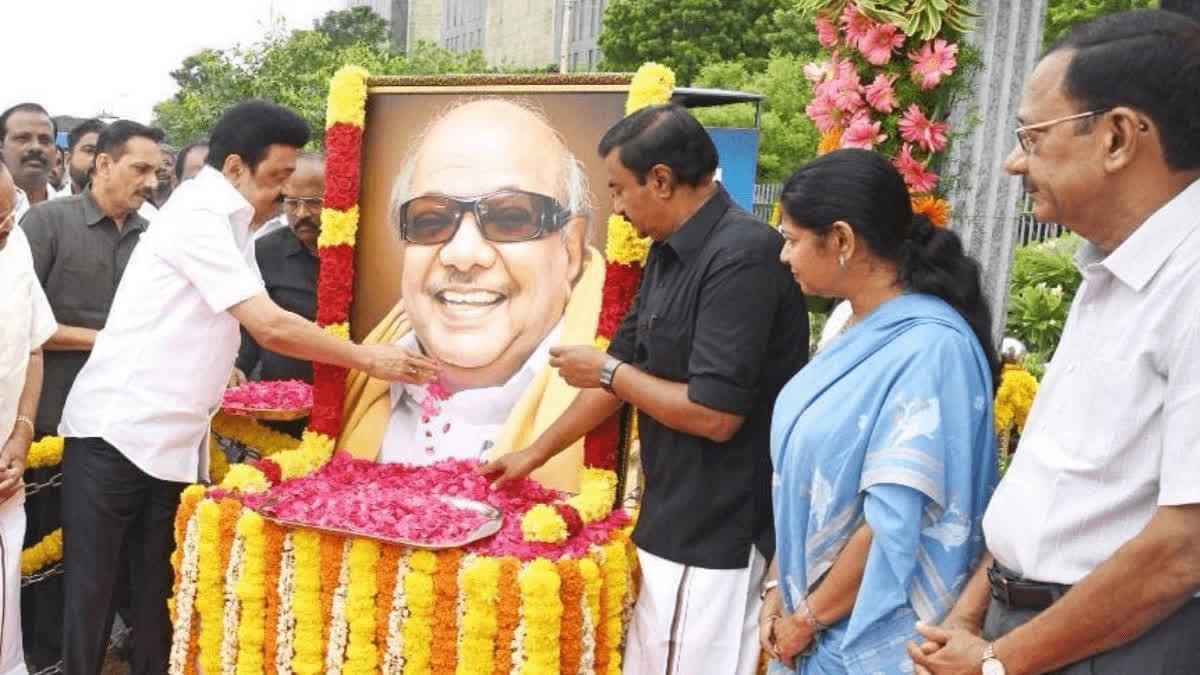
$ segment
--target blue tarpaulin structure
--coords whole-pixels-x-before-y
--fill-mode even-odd
[[[718,106],[739,103],[754,103],[756,110],[754,128],[731,128],[705,127],[718,149],[720,180],[733,199],[747,211],[752,211],[753,205],[762,99],[766,98],[762,94],[711,89],[702,89],[681,87],[674,90],[671,100],[688,108]]]

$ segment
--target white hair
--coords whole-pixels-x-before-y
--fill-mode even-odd
[[[592,207],[589,182],[584,166],[571,151],[562,135],[550,124],[544,113],[531,102],[490,97],[484,97],[453,103],[433,119],[413,140],[413,151],[408,154],[394,180],[389,205],[389,215],[393,223],[397,222],[400,206],[413,197],[412,188],[417,162],[430,131],[452,112],[468,104],[483,101],[498,101],[515,106],[531,114],[548,128],[559,143],[563,152],[562,183],[561,187],[566,200],[564,206],[572,217],[583,217],[587,226],[587,235],[591,235]]]

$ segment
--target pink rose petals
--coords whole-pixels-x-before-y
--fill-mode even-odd
[[[520,518],[533,504],[558,502],[565,496],[528,479],[511,482],[493,491],[486,477],[474,473],[480,462],[473,460],[446,460],[422,467],[357,460],[346,453],[338,453],[325,467],[305,477],[286,481],[261,494],[236,495],[247,507],[258,509],[268,504],[272,517],[316,526],[359,531],[365,535],[419,542],[431,545],[461,541],[487,521],[487,515],[459,508],[439,498],[443,496],[457,496],[491,504],[505,515],[500,531],[491,537],[466,545],[463,550],[494,556],[514,556],[526,561],[536,558],[582,557],[591,545],[607,542],[612,530],[628,523],[628,516],[622,511],[614,511],[607,519],[584,526],[580,532],[562,544],[523,541]]]
[[[222,406],[235,413],[240,410],[285,409],[311,409],[313,401],[313,386],[300,380],[287,380],[285,381],[251,381],[242,386],[225,390],[222,400]]]

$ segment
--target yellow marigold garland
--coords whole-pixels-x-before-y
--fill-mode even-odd
[[[322,210],[321,219],[322,228],[317,244],[322,247],[341,245],[355,245],[356,232],[360,214],[359,207],[356,205],[344,211],[328,208]]]
[[[235,592],[241,604],[240,618],[237,632],[238,642],[237,675],[256,675],[265,671],[264,662],[264,650],[267,585],[266,580],[266,542],[264,532],[264,519],[258,514],[247,509],[243,511],[237,525],[237,530],[244,542],[244,568],[235,588]]]
[[[994,416],[995,428],[998,433],[1004,433],[1015,424],[1018,432],[1023,429],[1038,388],[1038,383],[1035,377],[1018,364],[1006,364],[1003,368],[1000,381],[994,404]]]
[[[325,331],[331,335],[340,339],[349,341],[350,337],[350,328],[348,322],[340,322],[338,323],[330,324],[324,327]]]
[[[294,634],[292,668],[298,675],[319,675],[323,670],[323,624],[321,606],[321,541],[318,532],[305,529],[293,530],[292,539],[295,562],[295,592],[293,598],[293,612],[296,622]]]
[[[560,579],[556,565],[543,557],[532,561],[520,576],[519,583],[522,595],[521,614],[525,624],[524,651],[525,660],[520,667],[520,675],[555,675],[559,673],[560,653],[560,636],[563,607],[559,596]]]
[[[62,528],[58,528],[46,536],[37,543],[21,552],[20,558],[21,574],[27,576],[48,565],[62,559]]]
[[[246,464],[235,464],[229,468],[226,476],[221,485],[228,490],[246,493],[254,493],[265,492],[270,486],[266,476],[256,468]]]
[[[300,441],[289,435],[272,429],[249,417],[220,413],[213,417],[211,429],[214,434],[233,440],[240,444],[254,449],[264,456],[270,456],[279,451],[293,449],[300,445]]]
[[[583,521],[589,523],[601,520],[610,514],[616,495],[617,477],[614,471],[586,466],[581,472],[580,483],[580,494],[568,499],[568,503],[577,509]]]
[[[367,94],[367,83],[368,71],[358,66],[344,66],[336,72],[330,82],[325,125],[327,129],[340,122],[361,128],[365,122],[365,102]]]
[[[628,265],[642,262],[646,259],[651,242],[649,238],[639,237],[631,224],[618,214],[611,214],[608,219],[606,248],[605,253],[607,261]]]
[[[369,539],[356,538],[350,543],[349,560],[349,587],[346,612],[349,622],[349,634],[344,671],[347,675],[368,675],[378,671],[379,656],[376,646],[376,596],[378,589],[375,568],[380,556],[379,542]]]
[[[664,103],[668,101],[675,86],[675,76],[671,69],[653,62],[647,62],[640,67],[632,80],[625,108],[626,115],[645,107]]]
[[[431,672],[431,666],[433,633],[434,587],[433,574],[437,565],[437,558],[432,552],[424,550],[413,551],[409,564],[410,570],[404,580],[405,593],[408,604],[409,616],[404,622],[403,629],[404,641],[403,650],[406,672],[421,673]]]
[[[616,538],[603,547],[604,554],[602,571],[604,580],[602,610],[603,624],[600,629],[604,639],[604,654],[597,654],[597,672],[609,675],[620,675],[622,671],[621,660],[621,646],[623,634],[623,614],[627,591],[628,565],[626,543],[620,538]]]
[[[497,559],[485,556],[475,558],[463,567],[460,582],[464,607],[462,626],[462,639],[459,649],[456,675],[471,675],[479,673],[491,673],[494,666],[495,639],[498,631],[497,604],[499,596],[500,563]]]
[[[216,502],[206,499],[197,506],[199,528],[198,543],[200,564],[197,579],[196,607],[200,617],[200,632],[198,640],[200,662],[205,673],[218,673],[220,669],[220,652],[222,636],[224,604],[223,599],[223,570],[220,563],[221,553],[220,508]]]
[[[47,436],[31,444],[26,457],[26,469],[35,469],[58,465],[62,460],[64,440],[61,436]]]
[[[528,510],[522,518],[521,523],[523,538],[527,541],[558,543],[565,541],[568,535],[568,529],[563,519],[552,506],[545,504],[537,504]]]

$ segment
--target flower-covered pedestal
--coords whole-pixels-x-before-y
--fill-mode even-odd
[[[274,432],[248,418],[218,415],[213,432],[254,450],[259,460],[228,465],[216,444],[211,444],[213,488],[195,484],[184,491],[175,524],[174,587],[170,603],[173,632],[170,673],[315,673],[494,674],[620,673],[628,615],[637,591],[637,561],[627,514],[618,508],[619,478],[631,434],[630,412],[615,415],[586,437],[578,495],[558,494],[526,481],[520,488],[492,490],[467,462],[448,462],[418,469],[356,463],[333,447],[342,422],[346,370],[316,363],[310,425],[299,440]],[[422,494],[459,496],[487,502],[505,514],[498,534],[460,547],[435,550],[387,543],[376,537],[331,534],[329,524],[371,525],[374,493],[347,494],[347,513],[318,520],[324,529],[284,526],[255,512],[277,493],[304,494],[297,486],[308,481],[317,486],[328,472],[369,473],[396,489]],[[349,339],[367,72],[346,66],[331,81],[326,134],[326,186],[319,251],[317,323],[335,337]],[[623,218],[609,218],[603,298],[595,344],[605,347],[634,297],[648,246]],[[671,71],[648,63],[630,80],[626,112],[668,100],[675,82]],[[399,503],[400,496],[380,494],[379,502]],[[297,508],[290,512],[316,516],[314,508]]]

